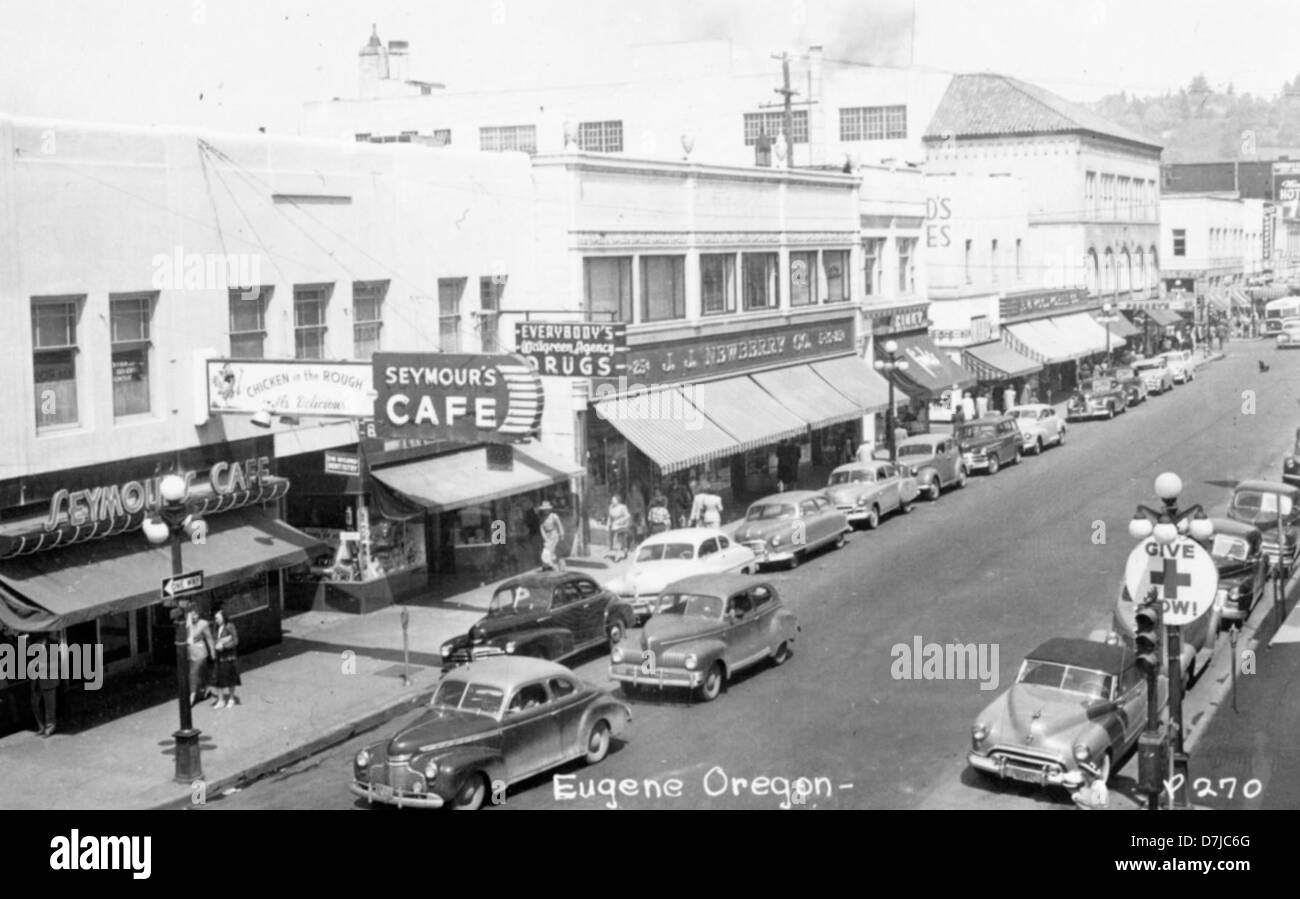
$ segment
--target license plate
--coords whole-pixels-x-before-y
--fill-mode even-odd
[[[384,784],[373,784],[372,789],[374,798],[383,801],[387,801],[393,799],[394,795],[394,790],[392,786]]]
[[[1042,772],[1035,769],[1023,768],[1011,765],[1007,765],[1004,770],[1005,776],[1011,779],[1027,783],[1040,784],[1044,783],[1044,776]]]

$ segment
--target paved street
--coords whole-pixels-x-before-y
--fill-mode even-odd
[[[753,789],[754,778],[824,778],[808,806],[828,808],[1073,808],[1066,794],[992,785],[967,773],[964,759],[972,719],[1013,680],[1023,654],[1051,635],[1083,636],[1108,622],[1125,559],[1133,544],[1125,529],[1136,502],[1153,503],[1152,481],[1161,471],[1175,470],[1185,482],[1184,498],[1220,514],[1232,482],[1245,477],[1276,476],[1278,461],[1292,439],[1300,381],[1300,355],[1281,356],[1270,343],[1229,343],[1226,359],[1200,369],[1196,380],[1109,422],[1071,424],[1066,445],[945,495],[937,504],[921,503],[910,516],[887,519],[876,532],[858,532],[844,549],[828,551],[794,571],[768,575],[800,618],[804,630],[794,657],[785,667],[753,669],[713,704],[693,704],[684,697],[637,696],[630,740],[594,769],[574,764],[558,772],[596,796],[559,798],[550,774],[513,787],[506,808],[597,807],[774,808],[784,802],[779,779]],[[360,805],[346,790],[351,757],[360,746],[392,733],[408,716],[220,800],[212,808],[348,808]],[[989,644],[997,649],[997,689],[982,690],[979,681],[894,680],[890,648],[920,642]],[[644,798],[645,781],[683,781],[681,799]],[[608,658],[595,653],[577,668],[585,678],[605,683]],[[600,795],[600,781],[636,779],[638,797]],[[1259,373],[1258,358],[1272,362],[1271,372]]]

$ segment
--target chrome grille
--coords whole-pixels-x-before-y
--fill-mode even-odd
[[[1000,746],[991,751],[990,757],[997,759],[1005,758],[1008,763],[1021,767],[1040,769],[1052,772],[1062,772],[1063,767],[1059,759],[1053,756],[1019,748]]]
[[[423,792],[425,781],[424,776],[413,771],[408,764],[408,756],[399,761],[389,759],[388,767],[388,782],[397,792],[413,792],[419,786],[419,791]]]

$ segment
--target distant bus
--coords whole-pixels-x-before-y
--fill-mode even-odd
[[[1285,319],[1295,317],[1300,317],[1300,297],[1291,296],[1267,302],[1264,307],[1265,311],[1264,330],[1265,335],[1274,335],[1282,331],[1282,324]]]

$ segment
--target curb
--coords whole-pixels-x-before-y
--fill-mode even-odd
[[[436,690],[436,684],[389,704],[356,720],[336,726],[300,745],[271,758],[251,765],[236,773],[205,784],[208,796],[218,797],[228,789],[241,788],[267,775],[341,744],[356,736],[377,728],[389,721],[427,702]],[[171,810],[195,808],[188,795],[151,806],[155,810]]]

